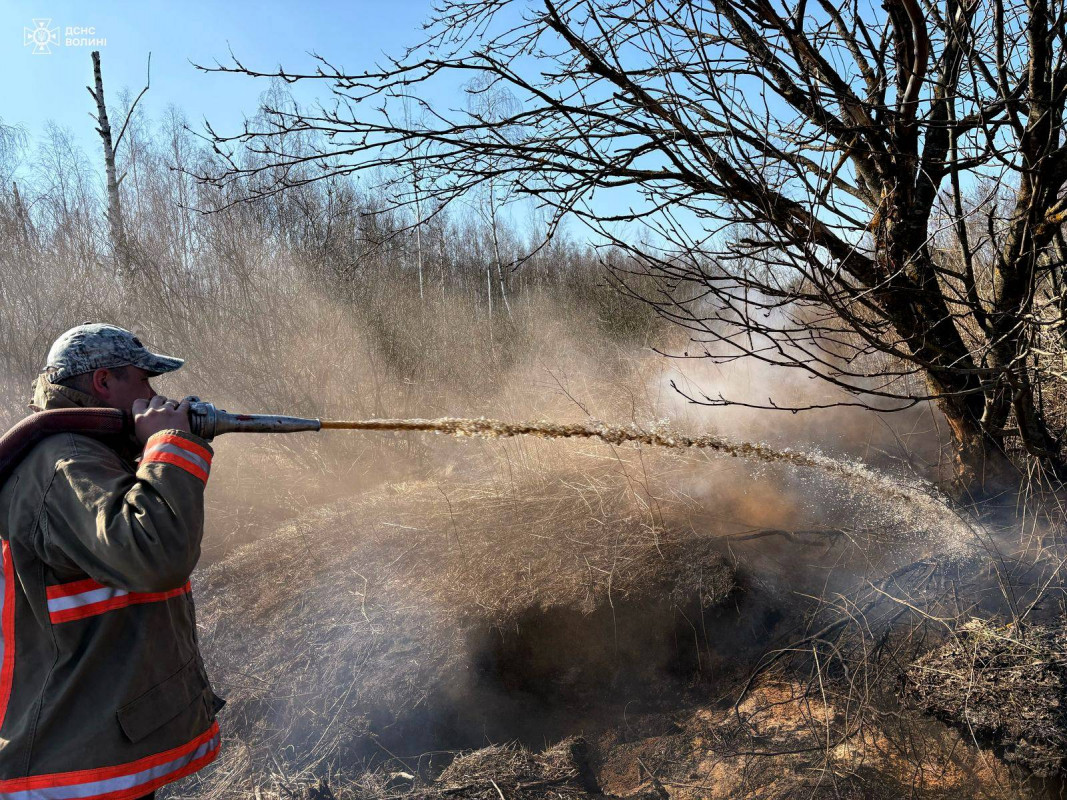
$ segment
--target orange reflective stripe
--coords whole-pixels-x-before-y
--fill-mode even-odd
[[[118,595],[102,601],[78,607],[50,612],[50,620],[54,623],[61,623],[85,618],[101,614],[113,610],[141,604],[161,602],[189,593],[191,589],[188,583],[183,587],[165,592],[151,593],[131,593]]]
[[[198,456],[206,461],[210,464],[212,458],[212,454],[209,450],[190,440],[173,434],[165,433],[156,433],[150,437],[146,445],[146,452],[159,444],[168,444],[180,447]]]
[[[50,621],[55,624],[82,619],[118,609],[141,604],[160,602],[191,592],[191,586],[188,581],[181,587],[172,590],[148,593],[130,592],[126,590],[108,587],[91,580],[84,580],[68,584],[48,587],[48,606]]]
[[[208,477],[208,472],[194,462],[177,454],[168,452],[157,452],[144,457],[141,462],[142,466],[152,463],[162,463],[174,465],[179,467],[200,479],[206,484]]]
[[[97,589],[108,588],[103,584],[91,579],[87,578],[80,580],[68,583],[53,585],[46,587],[46,596],[48,600],[80,594]]]
[[[175,465],[196,476],[206,483],[210,469],[212,454],[210,450],[181,436],[161,432],[150,437],[141,460],[142,465],[152,463],[163,463]]]
[[[208,730],[188,743],[164,752],[125,764],[109,767],[43,775],[0,781],[0,800],[105,800],[125,800],[142,796],[164,785],[194,772],[212,761],[218,754],[220,747],[220,735],[218,723],[214,722]]]

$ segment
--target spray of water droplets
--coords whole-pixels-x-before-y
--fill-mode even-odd
[[[733,441],[711,434],[692,436],[676,431],[665,425],[655,425],[645,430],[635,425],[617,426],[597,421],[564,424],[544,421],[511,423],[485,418],[446,418],[433,419],[380,419],[345,421],[322,420],[322,429],[380,430],[385,431],[423,431],[460,437],[503,438],[526,436],[549,439],[577,438],[596,439],[615,445],[627,443],[678,449],[694,448],[713,451],[724,456],[817,469],[840,477],[854,490],[872,491],[883,499],[905,504],[910,512],[908,522],[936,535],[953,552],[960,555],[974,543],[976,530],[973,523],[963,519],[952,510],[946,499],[930,485],[882,474],[860,463],[841,460],[820,454],[773,448],[765,444]]]

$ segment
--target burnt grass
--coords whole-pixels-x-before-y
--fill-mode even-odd
[[[917,660],[904,674],[903,695],[919,708],[955,726],[975,740],[993,747],[1003,758],[1039,778],[1059,780],[1067,754],[1067,633],[1061,625],[1006,625],[976,618],[958,627],[949,642]]]

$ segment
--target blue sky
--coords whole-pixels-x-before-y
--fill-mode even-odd
[[[430,0],[356,0],[352,2],[177,2],[113,0],[104,4],[70,0],[4,0],[0,7],[0,74],[7,76],[0,116],[7,124],[19,124],[35,140],[49,119],[70,130],[90,157],[100,152],[100,143],[88,114],[96,109],[85,87],[92,83],[91,50],[100,49],[109,110],[117,106],[118,91],[124,87],[136,94],[144,85],[148,52],[152,51],[152,84],[142,103],[150,118],[157,118],[170,103],[180,107],[196,129],[205,116],[221,131],[234,130],[244,115],[252,115],[268,82],[234,75],[206,74],[195,70],[190,61],[205,64],[228,60],[228,47],[249,67],[274,71],[280,63],[293,72],[311,68],[313,61],[306,53],[311,49],[352,71],[370,67],[386,53],[396,54],[419,39],[421,24],[430,11]],[[24,42],[24,28],[35,29],[34,19],[50,19],[59,41],[48,54],[36,54]],[[95,28],[95,37],[107,39],[104,46],[66,45],[66,28]]]
[[[425,35],[422,26],[432,12],[432,0],[342,0],[296,3],[286,0],[208,2],[204,1],[119,0],[91,3],[80,0],[1,0],[0,13],[0,74],[14,78],[6,82],[0,117],[7,124],[19,125],[29,136],[31,147],[51,120],[70,132],[103,183],[103,156],[94,121],[95,105],[86,88],[93,81],[90,51],[100,49],[107,102],[116,134],[121,124],[119,94],[124,88],[135,95],[144,87],[148,55],[151,51],[151,87],[139,106],[150,121],[158,121],[172,104],[182,111],[193,130],[202,131],[205,117],[220,134],[238,133],[243,117],[254,115],[270,81],[238,75],[200,72],[192,64],[228,63],[230,49],[249,68],[270,72],[283,65],[288,72],[313,72],[316,62],[307,52],[314,51],[351,73],[371,68],[387,54],[397,56]],[[633,188],[599,192],[590,202],[602,213],[621,213],[630,205],[642,205]],[[438,109],[465,106],[459,83],[435,80],[433,102]],[[316,98],[330,104],[329,83],[309,80],[288,87],[305,107]],[[58,41],[46,47],[51,52],[35,54],[26,36],[40,25],[55,31]],[[528,219],[529,208],[511,207],[515,220]],[[68,44],[68,28],[80,29],[70,38],[79,40]],[[82,39],[103,39],[107,42],[95,46]],[[24,161],[20,171],[32,169],[32,162]]]

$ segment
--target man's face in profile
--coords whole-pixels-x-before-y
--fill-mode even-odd
[[[139,399],[149,400],[157,394],[150,384],[150,374],[146,371],[133,365],[117,369],[99,369],[94,372],[93,381],[93,388],[99,399],[114,408],[132,413],[133,402]]]

